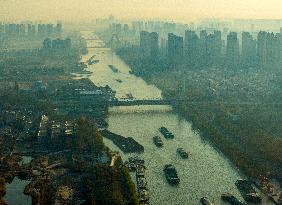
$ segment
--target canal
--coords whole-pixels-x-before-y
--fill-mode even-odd
[[[32,203],[32,198],[29,196],[24,194],[24,191],[25,187],[31,182],[28,180],[22,180],[17,177],[15,177],[11,183],[6,183],[6,193],[4,197],[5,200],[8,204],[13,205],[31,205]],[[23,159],[21,163],[24,164],[30,163],[33,157],[23,156]]]
[[[188,204],[186,205],[198,204],[201,197],[206,196],[216,204],[224,205],[225,203],[221,201],[220,197],[223,192],[229,192],[241,199],[242,198],[234,183],[238,179],[243,177],[239,170],[231,164],[227,158],[206,141],[196,132],[192,129],[191,124],[173,112],[170,106],[133,106],[129,107],[114,107],[110,108],[108,118],[109,130],[118,134],[128,137],[132,137],[145,147],[145,152],[138,155],[144,159],[147,168],[146,175],[150,197],[150,204],[156,205],[161,204],[173,205]],[[130,93],[135,99],[150,99],[161,98],[161,91],[156,87],[148,84],[140,78],[130,74],[130,68],[117,56],[109,48],[97,48],[95,49],[89,49],[89,54],[82,56],[82,61],[88,60],[91,56],[95,55],[95,59],[99,60],[99,63],[88,66],[87,70],[94,72],[89,77],[96,85],[103,86],[108,85],[117,92],[117,98],[125,98]],[[179,186],[173,187],[168,184],[164,176],[163,169],[164,165],[169,163],[174,164],[177,170],[180,180]],[[157,148],[153,142],[152,137],[156,135],[161,136],[157,129],[162,126],[167,127],[176,137],[172,140],[167,140],[162,137],[164,144],[163,148]],[[182,159],[177,155],[176,150],[178,147],[182,147],[190,153],[190,157],[186,160]],[[132,154],[124,154],[110,141],[105,139],[106,144],[113,150],[119,151],[124,161]],[[89,47],[97,44],[101,45],[102,41],[97,40],[87,42]],[[114,65],[119,71],[114,73],[108,66],[110,64]],[[92,35],[87,32],[82,35]]]

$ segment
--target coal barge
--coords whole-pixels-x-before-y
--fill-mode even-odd
[[[117,146],[125,153],[135,153],[135,152],[139,153],[144,152],[144,147],[132,138],[130,137],[124,137],[120,135],[113,133],[107,130],[102,130],[101,132],[104,137],[109,139],[110,140]]]

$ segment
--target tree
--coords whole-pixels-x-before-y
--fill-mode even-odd
[[[98,130],[97,126],[96,126],[95,122],[85,118],[80,118],[77,123],[78,124],[77,135],[77,145],[79,149],[83,149],[89,151],[93,151],[97,153],[98,153],[104,150],[105,149],[105,145],[104,145],[102,136]]]

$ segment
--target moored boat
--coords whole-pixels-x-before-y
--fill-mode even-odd
[[[144,177],[141,177],[137,178],[137,185],[138,189],[146,189],[147,183],[146,179]]]
[[[246,203],[241,201],[231,194],[229,193],[224,193],[221,195],[221,199],[226,202],[227,202],[232,205],[247,205]]]
[[[141,203],[148,202],[149,199],[148,192],[146,189],[142,189],[139,193],[139,200]]]
[[[262,199],[261,197],[252,186],[250,182],[250,181],[244,179],[240,179],[236,181],[235,185],[236,185],[238,189],[241,193],[246,202],[251,203],[261,203]]]
[[[132,172],[136,171],[136,166],[134,162],[131,162],[127,161],[126,160],[125,165],[128,169],[131,173]]]
[[[144,177],[145,175],[145,166],[139,165],[137,165],[136,168],[136,176],[139,177]]]

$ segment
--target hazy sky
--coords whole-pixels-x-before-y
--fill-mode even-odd
[[[111,14],[119,18],[155,18],[181,20],[193,20],[201,18],[222,18],[226,17],[237,18],[271,18],[282,19],[282,0],[0,0],[0,20],[6,20],[10,21],[15,20],[34,20],[53,21],[58,19],[63,20],[77,20],[94,19],[98,17],[105,17]]]

